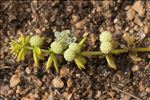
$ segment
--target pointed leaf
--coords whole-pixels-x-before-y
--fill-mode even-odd
[[[80,46],[83,47],[85,40],[86,42],[86,37],[84,37],[79,43]]]
[[[79,62],[75,59],[75,62],[77,66],[81,71],[82,69],[82,67],[81,67]]]
[[[18,40],[19,40],[19,43],[20,41],[22,45],[25,45],[25,38],[23,34],[21,34],[21,35]]]
[[[114,60],[113,56],[111,54],[107,54],[109,55],[106,55],[106,59],[109,66],[110,67],[114,69],[117,69],[117,67]]]
[[[44,60],[44,56],[41,54],[42,55],[37,55],[37,56],[40,60]]]
[[[20,60],[24,60],[25,56],[24,55],[24,49],[21,49],[21,50],[18,55],[17,59],[18,63]]]
[[[76,57],[75,62],[77,66],[80,70],[85,69],[85,67],[83,63],[82,61],[81,63],[81,60],[77,58]]]
[[[33,51],[33,57],[35,65],[38,66],[38,61],[37,56],[34,50]]]
[[[30,38],[30,36],[27,36],[25,39],[25,46],[28,42],[29,44]]]
[[[86,64],[86,60],[83,56],[79,56],[76,58],[84,64]]]
[[[56,72],[59,72],[57,58],[56,60],[56,56],[53,56],[54,67],[55,67]]]
[[[51,67],[53,60],[53,54],[51,54],[48,59],[48,60],[46,64],[46,70],[47,70]]]
[[[37,55],[40,55],[41,53],[41,49],[39,47],[35,47],[34,50]]]
[[[10,43],[10,44],[12,47],[18,44],[17,41],[12,40]]]
[[[18,54],[20,50],[22,47],[23,46],[17,43],[17,44],[13,42],[11,44],[11,48],[10,48],[12,53],[17,54]]]

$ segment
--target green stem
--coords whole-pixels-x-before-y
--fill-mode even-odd
[[[79,44],[81,47],[82,48],[87,38],[85,36],[79,43]]]
[[[126,53],[130,52],[134,53],[139,52],[150,52],[150,48],[133,48],[130,50],[126,49],[122,49],[112,50],[111,53],[114,54]]]
[[[26,46],[24,47],[30,50],[33,50],[33,48],[28,46]]]
[[[49,50],[41,49],[42,52],[49,53]]]
[[[99,51],[94,51],[96,52],[82,52],[81,55],[86,56],[98,55],[102,55],[103,53]]]
[[[111,54],[115,54],[126,53],[130,51],[127,49],[115,49],[117,50],[113,50],[112,49]]]
[[[130,52],[134,53],[139,52],[150,52],[150,48],[132,48],[131,50],[125,49],[119,49],[113,50],[112,49],[111,54],[115,54],[126,53]],[[96,51],[92,52],[82,52],[81,55],[86,56],[98,55],[102,55],[103,53],[99,51]]]
[[[111,54],[115,54],[126,53],[130,52],[134,53],[139,52],[150,52],[150,48],[146,47],[148,48],[132,48],[131,50],[125,49],[119,49],[113,50],[112,49]],[[86,56],[98,55],[102,55],[103,53],[99,51],[95,51],[91,52],[82,52],[81,55]],[[49,50],[41,49],[42,52],[49,53]],[[30,50],[33,50],[33,48],[28,46],[26,46],[24,47]]]
[[[135,48],[131,49],[130,53],[131,52],[150,52],[150,48]]]
[[[42,52],[49,53],[49,50],[41,49]],[[33,48],[28,46],[26,46],[24,47],[30,50],[33,50]]]

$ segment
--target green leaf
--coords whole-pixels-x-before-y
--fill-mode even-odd
[[[10,43],[11,46],[13,47],[18,44],[17,41],[12,40]]]
[[[21,34],[21,35],[18,40],[19,40],[19,43],[20,41],[22,45],[25,45],[25,38],[23,34]]]
[[[51,54],[48,59],[48,60],[46,64],[46,70],[47,70],[51,67],[53,60],[53,54]]]
[[[17,54],[18,54],[20,50],[22,47],[23,46],[19,44],[15,41],[11,41],[13,42],[10,42],[11,48],[10,48],[12,53]]]
[[[34,50],[33,51],[33,56],[35,65],[38,66],[38,61],[37,56]]]
[[[25,46],[28,42],[29,44],[30,38],[30,36],[27,36],[25,39]]]
[[[84,43],[85,42],[87,38],[85,36],[79,43],[80,46],[83,47]]]
[[[76,58],[84,64],[86,64],[86,59],[82,56],[81,55]]]
[[[114,60],[113,56],[111,54],[107,54],[109,55],[106,55],[106,59],[109,66],[110,67],[116,70],[117,68],[117,67]]]
[[[20,60],[24,60],[25,56],[24,52],[24,48],[23,50],[22,48],[18,55],[17,59],[18,63]]]
[[[54,65],[56,72],[59,72],[58,65],[58,63],[55,55],[54,54],[53,59]]]
[[[38,47],[34,47],[33,50],[33,55],[34,61],[36,66],[38,66],[38,59],[39,59],[43,60],[44,58],[44,57],[41,52],[41,49]]]
[[[35,47],[34,50],[37,55],[41,55],[41,49],[39,47]]]
[[[37,56],[40,60],[44,60],[44,56],[41,54],[42,55],[37,55]]]
[[[24,51],[25,55],[29,54],[31,52],[30,49],[26,48],[24,48]]]
[[[18,45],[16,46],[12,49],[12,53],[14,53],[18,54],[21,48],[22,47]]]
[[[36,54],[37,58],[41,59],[42,61],[44,58],[44,56],[43,56],[40,48],[38,47],[34,47],[34,50]]]
[[[75,62],[77,66],[80,70],[85,69],[84,63],[80,60],[82,59],[77,58],[76,57]]]
[[[24,47],[28,42],[29,44],[30,36],[27,36],[25,37],[22,33],[18,40],[18,42],[20,42]]]

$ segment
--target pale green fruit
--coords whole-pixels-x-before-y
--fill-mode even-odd
[[[102,53],[110,53],[111,51],[112,49],[113,51],[113,46],[111,42],[102,42],[101,46],[100,44],[100,49]]]
[[[64,57],[66,61],[73,61],[74,60],[76,56],[75,52],[69,49],[67,49],[64,53]]]
[[[61,53],[64,49],[64,46],[59,42],[53,41],[55,42],[52,42],[50,46],[52,51],[57,54]]]
[[[45,39],[37,35],[34,36],[32,36],[30,40],[30,45],[34,47],[41,47],[43,44],[43,40]]]
[[[79,44],[77,43],[72,43],[69,45],[69,49],[70,49],[76,53],[79,54],[81,52],[81,48]]]
[[[101,39],[98,39],[102,42],[109,42],[113,40],[112,38],[112,34],[110,32],[106,31],[105,31],[101,33],[99,37]]]

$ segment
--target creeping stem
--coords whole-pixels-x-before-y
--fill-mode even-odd
[[[112,50],[111,53],[114,54],[126,53],[131,52],[131,53],[142,52],[150,52],[150,48],[132,48],[131,50],[125,49],[120,49]]]
[[[41,49],[42,52],[49,53],[49,50]],[[26,46],[24,47],[30,50],[33,50],[33,48],[28,46]]]
[[[111,53],[114,54],[126,53],[130,51],[127,49],[115,49],[117,50],[112,50]]]
[[[123,53],[134,52],[132,53],[141,52],[150,52],[150,48],[146,47],[148,48],[132,48],[131,50],[127,49],[119,49],[113,50],[112,49],[111,54],[118,54]],[[100,51],[86,52],[87,51],[83,52],[82,51],[81,55],[86,56],[98,55],[102,55],[103,53]],[[49,53],[49,50],[41,49],[42,52]],[[34,48],[27,46],[24,47],[30,50],[31,50]]]
[[[131,52],[150,52],[150,47],[148,48],[135,48],[131,49]]]
[[[96,52],[82,52],[81,55],[86,56],[98,55],[102,55],[103,53],[99,51],[94,51]]]
[[[49,53],[49,50],[41,49],[42,52]]]
[[[111,54],[115,54],[126,53],[130,52],[134,53],[139,52],[150,52],[150,48],[132,48],[131,50],[125,49],[119,49],[113,50],[112,49]],[[82,52],[81,55],[86,56],[98,55],[102,55],[103,53],[99,51],[96,51],[92,52]]]

